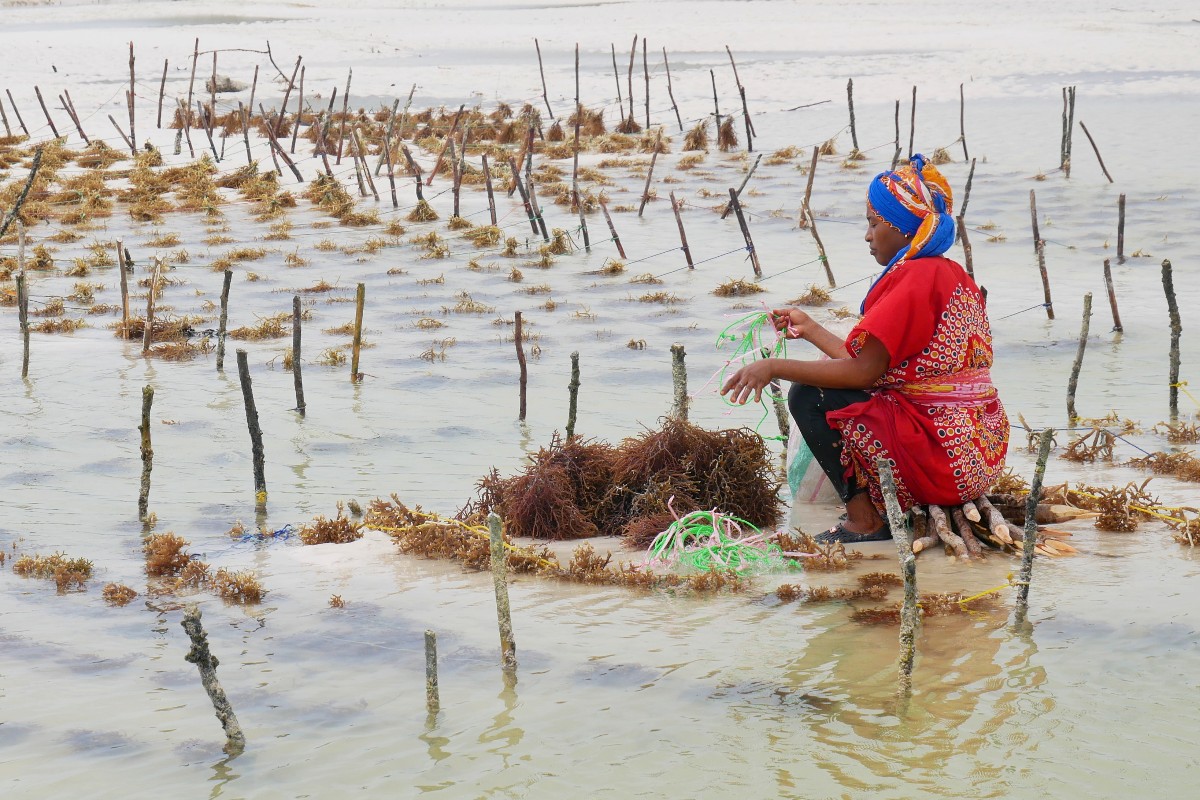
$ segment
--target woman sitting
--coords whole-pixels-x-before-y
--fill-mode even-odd
[[[866,243],[882,270],[862,302],[860,321],[843,341],[798,309],[773,310],[772,323],[789,338],[808,340],[830,360],[762,359],[735,372],[720,390],[738,404],[759,397],[772,378],[792,381],[788,399],[790,411],[810,450],[846,504],[846,520],[816,538],[820,541],[862,542],[890,539],[875,460],[883,457],[892,467],[902,510],[917,504],[957,505],[981,496],[997,479],[1005,462],[1010,426],[989,374],[993,359],[990,328],[981,291],[960,265],[941,256],[955,241],[951,190],[939,171],[918,154],[906,166],[877,175],[868,188]]]

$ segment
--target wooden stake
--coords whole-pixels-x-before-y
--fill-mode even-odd
[[[715,82],[715,74],[714,70],[710,69],[710,77],[712,85],[713,93],[716,126],[715,129],[718,135],[721,127],[721,114],[719,108],[717,90]]]
[[[452,173],[452,196],[453,200],[452,217],[460,217],[460,209],[461,173],[453,142],[451,142],[449,148],[450,165]]]
[[[894,141],[894,153],[889,170],[895,171],[901,154],[900,133],[900,125],[899,121],[900,115],[900,100],[895,100],[894,119],[895,126]]]
[[[272,152],[282,158],[298,182],[303,184],[303,177],[295,164],[285,150],[279,143],[275,135],[274,128],[270,123],[264,126]],[[268,119],[266,114],[260,103],[260,111],[264,119]]]
[[[154,389],[150,384],[143,387],[142,399],[140,433],[140,451],[142,462],[142,469],[138,502],[138,521],[145,521],[147,517],[149,496],[154,453],[152,448],[151,435],[150,413],[154,395]]]
[[[252,456],[255,490],[256,505],[260,507],[265,506],[267,499],[267,493],[265,479],[265,455],[262,438],[262,433],[256,408],[248,365],[247,351],[239,348],[236,352],[236,358],[246,413],[247,423],[252,445]]]
[[[753,269],[756,278],[762,278],[762,273],[757,253],[752,240],[736,190],[731,187],[729,190],[732,205],[734,209],[738,222],[740,228],[742,232]]]
[[[211,653],[206,635],[201,622],[201,610],[197,604],[191,603],[186,607],[181,624],[191,641],[191,647],[184,660],[197,665],[203,685],[213,705],[217,717],[221,723],[227,739],[224,750],[230,757],[243,753],[245,746],[245,737],[231,705],[216,675],[218,660]]]
[[[195,155],[190,136],[191,111],[193,98],[195,77],[198,63],[198,57],[199,53],[198,46],[199,40],[197,37],[194,44],[193,61],[190,76],[187,100],[184,106],[184,116],[183,121],[185,134],[189,148],[190,157],[194,159]]]
[[[259,69],[258,65],[255,65],[250,92],[247,104],[247,108],[252,116],[253,109],[255,105],[254,101],[256,92]]]
[[[736,190],[737,196],[740,198],[741,193],[754,173],[762,158],[761,152],[756,158],[754,163],[745,175],[742,182]],[[732,209],[731,204],[727,204],[721,215],[722,220],[726,218]]]
[[[2,101],[0,101],[0,120],[2,120],[5,130],[5,135],[12,138],[12,130],[9,124],[8,118],[3,105]]]
[[[405,144],[401,142],[401,150],[405,157],[410,170],[415,177],[415,189],[418,202],[423,200],[423,184],[421,172],[411,153]]]
[[[965,137],[965,101],[964,88],[962,83],[960,83],[960,141],[962,145],[964,157],[964,162],[970,158]],[[972,160],[972,165],[975,163]]]
[[[1044,291],[1044,302],[1048,319],[1052,320],[1055,318],[1051,296],[1048,275],[1045,258],[1044,242],[1039,240],[1036,246],[1038,263]]]
[[[645,126],[648,131],[651,126],[650,117],[650,98],[649,94],[650,82],[648,69],[647,41],[644,36],[642,40],[644,81],[645,91]]]
[[[936,505],[928,505],[929,520],[938,536],[954,553],[961,562],[970,562],[970,556],[962,538],[951,530],[949,521],[943,509]]]
[[[439,711],[440,705],[438,674],[437,645],[436,633],[430,630],[425,630],[424,637],[426,680],[426,705],[428,714],[433,715]]]
[[[162,77],[160,83],[160,91],[158,99],[156,127],[159,129],[163,128],[161,122],[163,101],[165,94],[165,85],[168,68],[168,59],[164,59],[164,63]]]
[[[137,140],[135,127],[135,105],[136,97],[135,64],[134,45],[131,40],[129,43],[129,59],[128,63],[130,76],[129,91],[128,89],[127,100],[130,130],[130,138],[134,143],[136,147]],[[214,51],[214,64],[216,56]]]
[[[965,215],[971,191],[976,162],[976,160],[972,158],[970,168],[968,174],[963,195],[963,199],[959,209],[959,217],[965,216]]]
[[[615,43],[610,43],[614,73],[614,77],[618,95],[618,105],[619,117],[623,114],[624,105],[619,78],[619,73],[615,53]]]
[[[967,228],[961,214],[956,219],[957,231],[964,253],[964,267],[970,277],[974,278],[972,246],[969,239]]]
[[[148,354],[153,341],[154,310],[156,297],[159,262],[155,259],[152,266],[147,299],[147,309],[145,318],[142,355]]]
[[[853,99],[853,80],[848,78],[847,88],[850,129],[852,140],[853,153],[857,154],[859,151],[856,129],[856,124]]]
[[[365,177],[368,186],[375,201],[379,202],[379,195],[366,159],[367,152],[364,146],[361,134],[361,130],[356,126],[351,131],[357,161],[361,164],[361,171]],[[461,171],[456,179],[456,187],[461,179]],[[457,199],[457,189],[456,191],[456,201]]]
[[[55,139],[61,138],[59,133],[50,115],[46,106],[39,87],[35,85],[35,92],[36,96]]]
[[[668,93],[676,117],[680,132],[683,133],[684,129],[682,122],[680,113],[675,99],[673,95],[673,89],[666,48],[663,48],[664,64],[666,73]]]
[[[491,225],[495,227],[498,223],[491,172],[488,162],[487,153],[481,154],[482,168],[484,174],[486,191],[489,209]]]
[[[127,269],[122,240],[117,240],[116,245],[118,265],[120,274],[120,282],[123,338],[128,341],[130,320]]]
[[[644,189],[639,206],[638,214],[639,218],[642,217],[644,209],[650,198],[649,192],[657,156],[661,145],[662,131],[661,126],[657,132],[654,150],[648,170]]]
[[[1041,493],[1044,475],[1054,433],[1053,428],[1046,428],[1040,435],[1036,465],[1027,500],[1022,553],[1022,561],[1016,586],[1015,619],[1019,622],[1023,622],[1027,616],[1028,606],[1028,596],[1036,544],[1037,527],[1036,512]]]
[[[223,274],[223,283],[220,300],[220,308],[217,339],[216,367],[218,372],[223,372],[227,328],[229,295],[233,274],[230,269],[224,269]]]
[[[819,234],[815,220],[815,216],[805,203],[804,212],[809,221],[809,228],[812,235],[818,251],[818,256],[823,266],[830,288],[836,288],[837,284],[832,272],[825,248]]]
[[[618,234],[613,223],[605,201],[600,198],[599,203],[611,235],[613,241],[622,259],[627,259],[627,257]],[[676,214],[677,222],[679,222],[677,209]],[[674,200],[672,197],[672,204],[674,208]]]
[[[741,82],[738,74],[735,60],[728,45],[725,48],[730,59],[735,81],[740,97],[743,109],[743,118],[745,127],[747,143],[747,152],[753,152],[753,137],[756,133],[748,111],[745,88]]]
[[[892,470],[886,459],[876,459],[888,519],[898,551],[904,588],[904,596],[901,609],[899,676],[899,687],[902,695],[908,695],[912,688],[912,672],[915,660],[916,632],[920,614],[918,606],[915,560],[908,526],[898,501],[895,481]]]
[[[208,110],[210,118],[214,118],[217,114],[216,102],[217,86],[217,73],[218,51],[214,49],[213,53],[212,72],[210,82],[210,101]],[[286,104],[280,108],[281,117],[286,111]]]
[[[519,421],[524,422],[526,418],[527,404],[527,386],[528,376],[526,359],[523,348],[523,332],[522,315],[520,311],[516,311],[514,317],[514,334],[519,370]]]
[[[638,35],[634,34],[627,76],[627,81],[629,109],[628,118],[631,122],[634,118],[634,100],[632,88],[632,74],[637,47]]]
[[[357,283],[354,329],[352,347],[351,382],[360,382],[364,376],[359,370],[362,339],[362,329],[365,300],[365,283]]]
[[[682,221],[680,212],[679,203],[676,199],[673,191],[670,191],[670,201],[680,237],[681,245],[689,269],[694,269],[694,262],[687,241],[686,235]],[[605,213],[607,219],[607,210]]]
[[[301,346],[302,332],[302,321],[301,300],[299,295],[294,295],[293,300],[292,367],[296,400],[296,409],[302,418],[305,414],[306,410],[302,376]]]
[[[80,120],[74,112],[73,105],[64,95],[59,95],[60,103],[67,112],[69,117],[75,126],[81,138],[85,144],[90,145],[90,141],[81,126]]]
[[[306,66],[301,66],[298,94],[298,101],[295,119],[293,126],[292,137],[289,152],[294,155],[297,141],[299,128],[302,120],[304,103],[304,84],[305,80]],[[390,132],[385,143],[385,151],[390,150]],[[395,110],[393,107],[393,116]]]
[[[912,89],[912,99],[910,125],[910,135],[908,151],[908,156],[911,160],[914,154],[915,129],[916,107],[917,87],[914,85]]]
[[[544,241],[548,243],[550,239],[546,224],[536,197],[536,187],[532,175],[533,147],[533,129],[529,128],[529,146],[527,150],[527,159],[525,163],[525,180],[531,208]]]
[[[1081,119],[1080,125],[1086,136],[1096,156],[1100,166],[1105,176],[1108,180],[1110,184],[1114,182],[1104,163],[1094,139]]]
[[[1103,264],[1104,277],[1113,319],[1113,331],[1118,332],[1123,332],[1123,326],[1120,319],[1117,301],[1111,271],[1109,259],[1104,259]]]
[[[511,173],[514,180],[515,188],[519,191],[533,234],[538,234],[539,230],[537,224],[537,219],[521,178],[519,170],[514,159],[510,157],[509,162]]]
[[[975,536],[967,519],[961,507],[949,507],[950,514],[956,528],[972,560],[980,560],[984,558],[981,544]]]
[[[1075,399],[1079,375],[1082,364],[1089,332],[1092,303],[1092,292],[1084,294],[1083,307],[1083,317],[1078,348],[1076,356],[1069,380],[1067,392],[1067,404],[1068,420],[1073,423],[1078,418],[1075,405]]]
[[[27,277],[25,269],[25,234],[23,222],[18,222],[18,272],[16,276],[16,284],[19,320],[19,324],[22,340],[22,379],[28,378],[30,355],[30,332],[28,318],[29,295]]]
[[[808,226],[811,215],[809,206],[819,155],[819,146],[814,146],[804,197],[802,203],[799,223],[799,227],[803,228]]]
[[[673,401],[671,416],[682,421],[688,421],[689,407],[690,403],[687,391],[687,375],[685,361],[686,354],[684,345],[676,343],[671,346],[672,364]]]
[[[1122,193],[1119,195],[1118,206],[1117,249],[1118,264],[1125,263],[1124,247],[1125,243],[1126,194]]]
[[[253,158],[250,147],[249,138],[249,114],[240,100],[238,106],[241,123],[243,139],[248,165],[253,164]]]
[[[506,574],[506,558],[504,534],[500,517],[493,512],[488,514],[488,523],[490,535],[490,565],[493,576],[501,650],[502,667],[507,672],[514,672],[517,666],[515,641],[513,632]]]
[[[550,118],[553,122],[555,118],[548,99],[548,93],[544,73],[542,57],[540,50],[540,45],[537,38],[534,38],[537,54],[539,66],[539,71],[543,88],[543,98]],[[578,60],[578,44],[576,55]]]
[[[291,76],[285,91],[278,115],[273,126],[272,126],[275,138],[279,137],[289,98],[295,83],[297,75],[301,67],[302,56],[298,56]],[[344,133],[344,118],[343,120],[343,135]],[[215,81],[215,70],[214,72],[214,83]]]
[[[568,385],[569,395],[568,418],[566,428],[566,436],[568,440],[575,435],[575,428],[577,417],[577,405],[580,383],[579,352],[574,350],[571,354],[571,378]]]
[[[10,90],[6,89],[6,93],[8,97],[9,101],[12,106],[17,119],[24,133],[27,137],[30,135],[21,115],[19,109],[16,105]]]
[[[448,148],[452,142],[465,106],[463,103],[457,111],[442,148],[432,169],[426,181],[426,185],[430,186],[441,167],[445,155]],[[532,133],[532,124],[530,127],[530,133]]]
[[[1170,328],[1169,373],[1169,406],[1172,417],[1178,416],[1178,399],[1180,383],[1179,377],[1180,367],[1180,355],[1181,321],[1174,288],[1172,266],[1170,260],[1163,260],[1162,265],[1162,281],[1167,302]]]
[[[343,97],[343,103],[339,133],[339,138],[336,164],[340,165],[342,158],[344,149],[346,120],[348,115],[348,108],[349,94],[352,77],[352,68],[348,70],[348,75],[346,87]]]

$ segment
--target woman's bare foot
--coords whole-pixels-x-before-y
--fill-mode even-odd
[[[847,520],[841,524],[845,530],[857,534],[868,534],[873,533],[884,527],[885,521],[879,514],[872,501],[868,492],[864,491],[853,496],[846,504],[847,512]]]

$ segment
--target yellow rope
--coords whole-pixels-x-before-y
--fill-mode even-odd
[[[993,594],[1015,585],[1013,578],[1013,573],[1010,572],[1007,576],[1007,583],[984,591],[958,601],[959,606],[964,606],[973,601],[988,595]]]
[[[1175,516],[1171,516],[1152,509],[1132,504],[1129,504],[1129,508],[1165,520],[1175,522],[1180,522],[1182,518]],[[1193,508],[1187,507],[1155,506],[1158,509],[1169,511],[1176,511],[1180,512],[1195,511]],[[1094,499],[1103,499],[1101,496],[1080,490],[1070,490],[1068,487],[1067,492]]]
[[[1180,388],[1186,396],[1190,399],[1200,408],[1200,401],[1191,393],[1187,390],[1188,381],[1181,381],[1174,384],[1170,384],[1171,388]]]

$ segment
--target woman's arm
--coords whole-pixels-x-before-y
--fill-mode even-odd
[[[793,308],[782,308],[771,311],[771,320],[776,330],[785,330],[788,338],[803,339],[811,343],[829,357],[835,359],[849,358],[849,354],[845,347],[843,339],[834,334],[813,319],[804,311]]]
[[[839,389],[869,389],[886,371],[891,360],[884,345],[872,336],[868,336],[859,355],[853,358],[836,358],[824,361],[805,361],[771,358],[761,360],[740,369],[729,378],[721,390],[721,395],[728,395],[731,402],[742,405],[753,397],[755,402],[761,401],[761,390],[775,378],[822,388]]]

